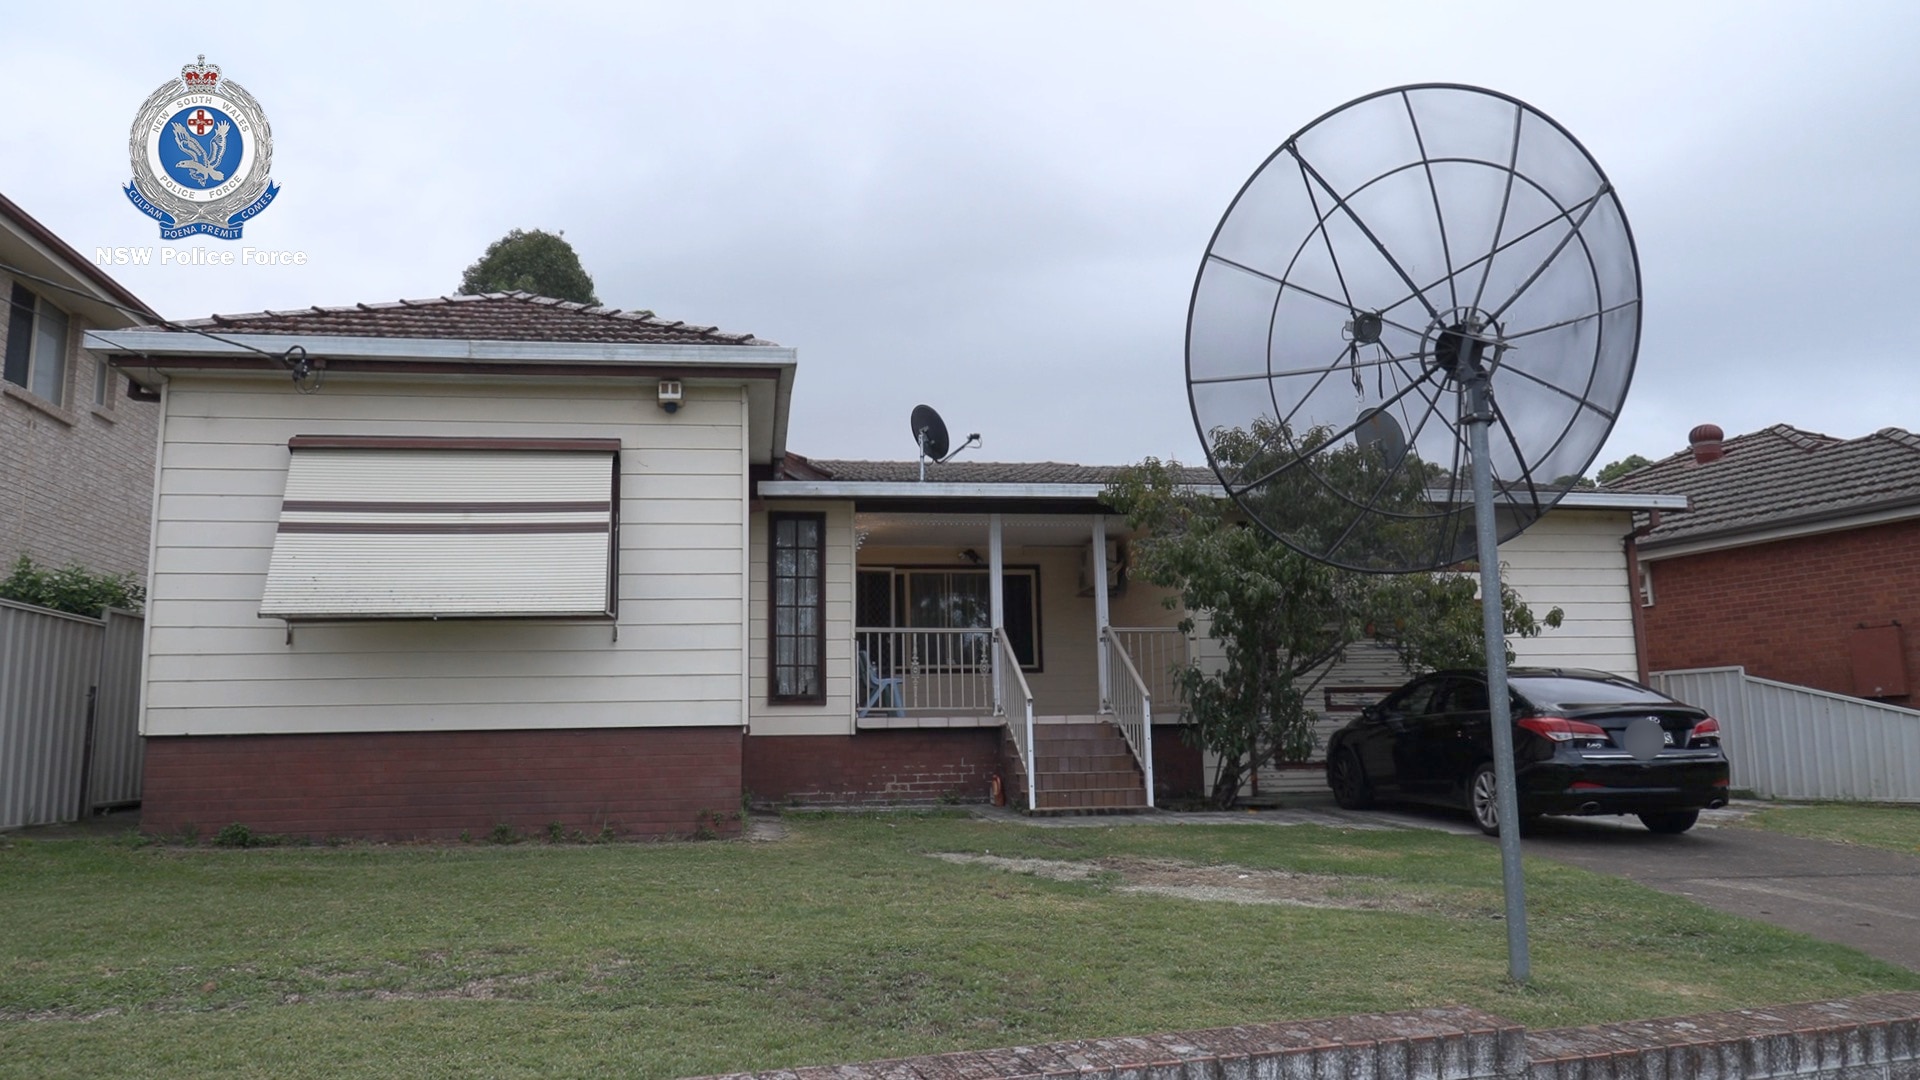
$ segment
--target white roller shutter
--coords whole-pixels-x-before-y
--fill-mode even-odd
[[[617,439],[517,440],[301,436],[291,440],[288,478],[260,614],[264,617],[307,619],[546,617],[605,617],[613,615],[617,511]]]

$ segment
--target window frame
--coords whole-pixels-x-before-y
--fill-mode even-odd
[[[74,321],[73,314],[16,280],[9,291],[4,352],[0,354],[0,379],[35,399],[63,409],[67,407],[67,384],[70,378]],[[36,387],[36,377],[46,363],[41,339],[44,308],[58,313],[65,327],[58,346],[57,369],[52,382],[53,396],[42,394]],[[24,367],[17,382],[4,368],[10,367],[16,345],[16,312],[26,310],[25,324]],[[34,300],[31,309],[20,302],[22,294]]]
[[[823,512],[793,511],[770,511],[767,520],[767,699],[769,704],[792,705],[821,705],[826,703],[826,585],[827,515]],[[814,691],[803,694],[782,693],[781,669],[806,670],[804,665],[780,663],[779,617],[783,607],[779,601],[780,563],[780,524],[789,521],[808,521],[815,525],[814,576],[818,583],[811,612],[813,637],[817,644],[812,666]],[[805,611],[803,605],[787,605],[790,610]],[[794,551],[805,550],[796,545]]]
[[[961,564],[897,564],[893,565],[856,567],[858,573],[885,573],[891,578],[889,621],[885,627],[866,626],[856,628],[905,630],[922,629],[947,629],[951,627],[922,626],[909,621],[912,609],[912,587],[909,579],[916,574],[977,575],[986,579],[991,590],[990,567]],[[1032,627],[1032,662],[1019,665],[1022,673],[1035,674],[1044,672],[1044,641],[1041,567],[1037,564],[1007,564],[1002,566],[1002,577],[1023,576],[1031,581],[1029,609]],[[990,626],[953,628],[988,630]],[[957,671],[966,665],[952,667]]]

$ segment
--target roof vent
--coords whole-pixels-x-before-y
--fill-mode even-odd
[[[1718,460],[1724,456],[1723,440],[1724,432],[1719,426],[1709,423],[1696,426],[1689,432],[1688,439],[1696,464],[1705,464]]]

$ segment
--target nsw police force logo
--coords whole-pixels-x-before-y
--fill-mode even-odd
[[[138,111],[129,138],[134,177],[123,190],[135,207],[160,223],[161,239],[174,240],[202,233],[229,240],[241,238],[243,225],[271,204],[281,188],[268,175],[273,150],[269,125],[257,101],[240,86],[223,78],[218,66],[207,64],[202,54],[196,63],[182,67],[181,77],[159,87]]]

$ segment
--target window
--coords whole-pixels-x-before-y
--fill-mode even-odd
[[[818,703],[825,700],[824,636],[825,515],[816,513],[773,513],[769,518],[770,699],[774,701]]]
[[[111,391],[112,387],[112,367],[103,356],[95,359],[95,379],[93,399],[93,405],[98,408],[107,409],[112,407]]]
[[[11,290],[4,358],[4,378],[53,404],[62,404],[65,377],[69,321],[66,313],[16,283]]]
[[[618,440],[299,436],[289,441],[289,470],[260,615],[288,619],[416,619],[530,617],[585,618],[614,616],[617,597]]]
[[[860,628],[967,629],[989,630],[991,626],[990,570],[971,568],[863,570],[858,579],[858,624]],[[1007,636],[1023,670],[1036,671],[1041,669],[1038,567],[1014,567],[1003,569],[1003,621]],[[946,654],[930,661],[949,666],[984,666],[990,653],[990,637],[984,633],[941,643]]]

